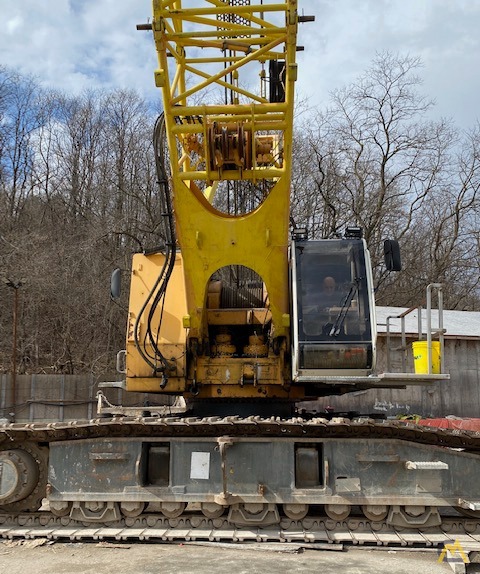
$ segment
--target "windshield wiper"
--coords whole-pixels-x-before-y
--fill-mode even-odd
[[[359,279],[355,278],[348,293],[338,314],[328,334],[331,337],[335,337],[339,335],[343,326],[347,313],[350,307],[352,301],[358,290]]]

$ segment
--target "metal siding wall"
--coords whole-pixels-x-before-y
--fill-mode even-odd
[[[15,422],[53,422],[67,420],[78,420],[96,418],[96,395],[98,382],[92,374],[69,375],[34,374],[32,375],[16,375],[16,389],[17,407],[15,411]],[[149,395],[142,393],[128,393],[120,389],[104,389],[105,395],[114,404],[122,404],[126,406],[143,405],[147,399],[156,404],[172,404],[172,398]],[[9,420],[8,414],[11,410],[11,376],[6,374],[0,374],[0,420],[5,419]]]
[[[385,389],[362,391],[342,396],[332,396],[319,399],[311,405],[320,414],[329,405],[337,411],[357,411],[363,414],[372,413],[382,413],[391,417],[402,414],[417,414],[427,417],[442,417],[448,415],[463,417],[480,417],[480,340],[446,339],[445,344],[445,359],[446,371],[452,376],[449,382],[439,382],[429,386],[412,386],[405,389]],[[384,369],[386,364],[385,339],[380,336],[378,349],[380,370]],[[408,364],[413,373],[413,361],[411,350],[408,351]],[[400,362],[394,361],[393,366],[398,369]]]

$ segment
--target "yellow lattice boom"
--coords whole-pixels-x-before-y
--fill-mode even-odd
[[[297,17],[296,1],[276,2],[208,0],[204,2],[192,1],[153,0],[153,27],[159,67],[155,74],[156,85],[161,88],[172,164],[172,182],[177,232],[185,268],[190,335],[201,337],[205,324],[205,295],[209,277],[219,268],[229,265],[245,265],[261,276],[267,288],[275,333],[283,334],[288,323],[287,276],[287,250],[293,111]],[[245,209],[232,213],[226,206],[229,182],[250,181],[244,199]],[[270,74],[276,69],[275,80]]]

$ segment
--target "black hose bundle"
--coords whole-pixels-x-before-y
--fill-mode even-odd
[[[168,146],[166,140],[165,118],[163,112],[155,123],[153,139],[157,179],[160,190],[161,213],[163,218],[163,223],[165,240],[165,260],[159,275],[154,285],[143,304],[135,322],[134,335],[135,344],[142,357],[155,373],[161,372],[165,380],[171,366],[160,350],[158,345],[159,333],[162,320],[166,289],[174,267],[176,254],[176,237],[172,201],[169,183]],[[142,341],[139,340],[139,327],[141,318],[143,317],[150,302],[151,303],[146,322],[146,331]],[[158,309],[160,314],[156,331],[152,328],[154,315]],[[148,349],[149,345],[152,350]]]

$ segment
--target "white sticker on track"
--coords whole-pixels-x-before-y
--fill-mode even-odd
[[[190,479],[202,479],[207,480],[209,479],[210,459],[210,453],[206,452],[191,452],[191,462]]]

